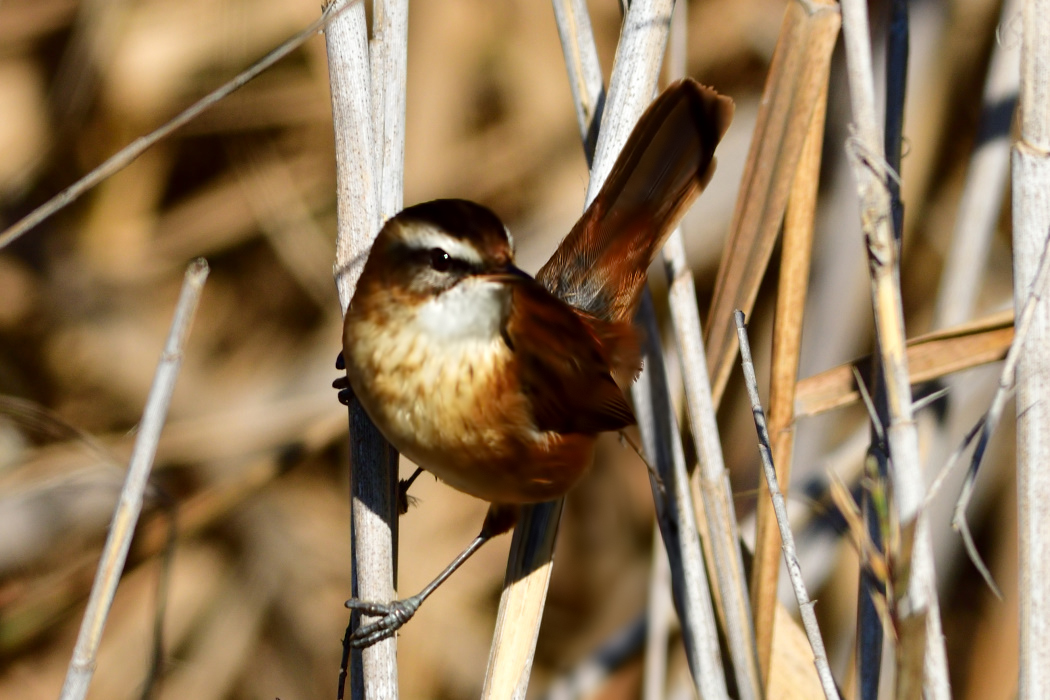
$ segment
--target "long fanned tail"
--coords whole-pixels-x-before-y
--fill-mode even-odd
[[[672,84],[652,103],[639,120],[597,197],[536,278],[562,300],[602,321],[619,323],[632,321],[651,261],[675,226],[712,177],[715,165],[714,151],[732,119],[733,101],[688,78]]]

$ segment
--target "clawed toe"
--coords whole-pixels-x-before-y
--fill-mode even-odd
[[[416,497],[408,495],[408,489],[411,484],[411,480],[401,479],[399,483],[397,499],[397,504],[398,514],[402,515],[406,514],[410,506],[414,505],[417,501]]]
[[[348,406],[353,396],[353,392],[348,377],[344,375],[335,379],[332,383],[332,387],[338,390],[338,400],[344,405]],[[341,371],[346,369],[344,354],[340,352],[336,361],[336,368]]]
[[[332,383],[332,387],[338,390],[337,399],[344,405],[349,405],[350,402],[353,396],[353,390],[349,382],[348,377],[344,376],[335,379]]]
[[[409,478],[399,480],[398,493],[397,499],[398,515],[404,515],[408,510],[409,506],[415,503],[416,499],[408,494],[408,490],[422,472],[422,468],[417,468]]]
[[[411,506],[415,505],[418,500],[414,497],[409,495],[405,489],[399,487],[397,502],[398,515],[405,515]],[[402,479],[402,484],[404,483]]]
[[[349,638],[349,645],[354,648],[362,648],[367,647],[391,636],[399,630],[417,611],[422,601],[419,597],[414,597],[387,603],[378,603],[351,599],[346,601],[346,607],[360,612],[366,615],[380,618],[374,622],[359,626]]]

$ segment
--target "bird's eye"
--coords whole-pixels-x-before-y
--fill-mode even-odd
[[[438,272],[448,272],[452,266],[452,258],[445,250],[438,248],[434,248],[430,250],[430,264],[433,269]]]

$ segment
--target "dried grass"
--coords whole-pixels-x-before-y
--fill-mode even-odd
[[[34,403],[0,405],[0,697],[56,698],[62,683],[112,509],[187,261],[204,254],[212,269],[183,362],[138,531],[102,642],[90,698],[137,698],[149,671],[153,614],[162,570],[169,578],[157,696],[198,698],[333,697],[350,580],[346,414],[329,388],[340,343],[338,300],[330,275],[336,236],[335,160],[324,40],[316,38],[64,211],[0,250],[0,393]],[[181,3],[72,3],[67,0],[2,0],[0,21],[0,226],[7,227],[132,140],[158,126],[318,17],[317,4],[267,0]],[[588,176],[553,15],[546,4],[464,1],[411,3],[404,201],[453,196],[477,199],[498,211],[514,232],[523,268],[536,270],[582,209]],[[832,672],[850,695],[859,564],[853,545],[838,535],[824,471],[832,467],[855,490],[863,472],[859,458],[832,459],[867,422],[863,411],[841,407],[858,396],[846,363],[873,351],[873,331],[855,190],[843,156],[849,112],[841,55],[833,56],[811,278],[800,356],[803,379],[795,390],[796,446],[788,498],[801,566],[821,624]],[[912,339],[946,317],[935,311],[938,272],[949,251],[981,107],[981,87],[996,33],[995,2],[954,14],[914,12],[912,32],[940,51],[935,61],[914,41],[904,130],[905,241],[901,277],[905,329]],[[612,438],[601,442],[594,470],[566,501],[529,687],[535,698],[646,611],[654,542],[652,498],[644,465]],[[1017,513],[1010,407],[989,447],[968,522],[1006,601],[995,601],[933,503],[929,524],[954,697],[1013,698],[1019,663]],[[737,100],[737,120],[719,151],[719,172],[683,227],[700,309],[708,308],[756,110],[783,17],[783,2],[714,0],[690,6],[687,72]],[[511,538],[501,538],[480,553],[424,606],[398,638],[399,685],[403,697],[476,697],[481,690]],[[975,367],[1002,358],[1012,338],[1009,321],[991,319],[968,329],[943,329],[907,349],[913,382],[958,371],[939,430],[955,444],[990,403],[998,368]],[[485,505],[424,477],[412,489],[421,502],[400,520],[397,590],[415,592],[476,533]],[[737,369],[725,383],[719,427],[740,519],[750,523],[760,471],[752,420]],[[989,234],[971,314],[987,315],[1011,304],[1008,224],[997,201],[983,203]],[[768,692],[804,687],[784,677],[813,668],[782,610],[777,612]],[[757,271],[750,329],[760,387],[767,387],[776,283]],[[638,697],[643,691],[641,646],[604,671],[595,697]],[[621,21],[616,3],[591,3],[591,23],[607,81]],[[663,690],[669,698],[692,684],[675,629],[649,638],[669,646]],[[1008,18],[998,34],[1007,46],[1021,42],[1021,19]],[[884,35],[882,4],[872,5],[876,47]],[[668,315],[659,278],[654,287],[658,317]],[[171,524],[176,528],[174,557],[163,556]],[[923,464],[927,483],[941,465],[941,457]],[[673,357],[667,363],[672,389],[681,380]],[[61,422],[95,436],[90,445]]]

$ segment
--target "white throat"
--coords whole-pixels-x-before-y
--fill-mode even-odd
[[[490,341],[499,336],[505,313],[508,296],[506,288],[500,283],[480,278],[467,278],[452,288],[422,305],[416,316],[416,324],[430,337],[451,341]]]

